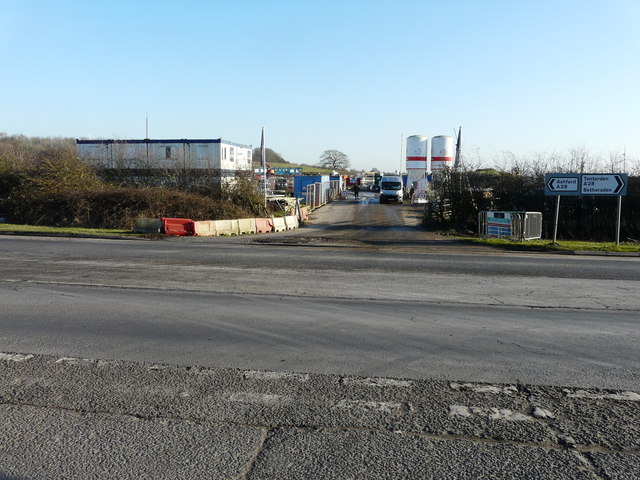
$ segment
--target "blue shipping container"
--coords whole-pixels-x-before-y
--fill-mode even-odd
[[[330,185],[329,176],[325,175],[313,175],[307,176],[303,175],[294,176],[294,197],[302,199],[304,201],[306,200],[306,196],[307,186],[311,184],[318,183],[323,184],[322,193],[322,201],[325,201],[326,190],[328,189]]]

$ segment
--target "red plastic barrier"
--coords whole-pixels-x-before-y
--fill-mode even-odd
[[[255,219],[256,223],[256,229],[257,233],[269,233],[273,231],[273,220],[270,218],[257,218]]]
[[[163,226],[163,230],[166,235],[172,235],[179,236],[192,235],[194,232],[194,223],[191,219],[173,218],[161,218]]]

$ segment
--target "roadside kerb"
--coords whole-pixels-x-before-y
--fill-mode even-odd
[[[640,256],[640,252],[624,252],[602,251],[572,251],[573,255],[596,256],[605,256],[628,257],[633,257]]]

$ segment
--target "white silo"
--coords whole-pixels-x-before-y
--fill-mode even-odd
[[[440,171],[445,169],[453,167],[453,160],[454,154],[453,139],[451,136],[439,135],[441,136],[436,136],[431,139],[431,171],[434,172]]]
[[[407,182],[407,189],[412,182],[426,177],[428,162],[428,137],[420,135],[412,135],[407,138],[406,145],[406,167],[408,179]]]

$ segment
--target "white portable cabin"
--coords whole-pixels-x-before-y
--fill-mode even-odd
[[[218,169],[223,177],[234,175],[239,171],[251,171],[252,149],[248,146],[220,139],[187,139],[99,140],[76,140],[78,156],[94,167],[108,169],[175,169],[179,168],[194,169]]]

